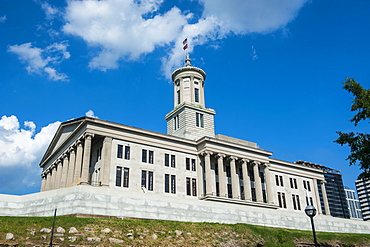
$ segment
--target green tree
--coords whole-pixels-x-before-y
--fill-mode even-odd
[[[359,179],[365,178],[370,179],[370,135],[366,133],[362,133],[356,132],[345,133],[338,131],[339,137],[335,142],[341,145],[348,145],[350,148],[350,154],[347,158],[349,161],[350,165],[359,165],[361,170],[364,171],[359,175]],[[344,84],[343,89],[344,89],[353,94],[354,98],[352,100],[353,102],[351,107],[351,111],[357,112],[352,119],[348,120],[353,122],[356,127],[360,121],[364,120],[369,121],[370,119],[370,89],[365,89],[357,82],[352,78],[347,77],[343,84]]]

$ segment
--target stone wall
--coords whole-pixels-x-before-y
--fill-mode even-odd
[[[196,222],[214,222],[234,224],[235,223],[244,223],[272,227],[278,227],[305,230],[311,230],[311,226],[308,218],[303,211],[297,212],[282,210],[219,202],[197,200],[186,200],[186,203],[181,202],[178,197],[164,196],[148,193],[135,193],[101,187],[95,187],[84,185],[59,189],[21,196],[9,195],[0,195],[0,215],[5,216],[52,216],[56,207],[59,215],[84,214],[91,215],[112,216],[120,218],[125,218],[127,217],[166,220]],[[352,220],[348,219],[335,218],[330,216],[319,215],[314,218],[316,230],[327,232],[366,233],[370,233],[370,222]]]

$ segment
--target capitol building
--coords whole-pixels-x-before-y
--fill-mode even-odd
[[[316,224],[317,231],[367,233],[370,229],[368,222],[332,217],[326,191],[325,171],[317,165],[306,162],[289,162],[271,158],[272,152],[262,149],[255,143],[215,133],[214,122],[215,110],[207,107],[204,94],[206,74],[201,68],[192,66],[188,55],[184,66],[172,72],[174,108],[165,117],[167,124],[167,134],[159,133],[90,117],[83,117],[67,121],[61,124],[40,163],[42,183],[41,192],[23,196],[0,195],[0,210],[5,215],[50,216],[56,207],[60,215],[79,215],[187,221],[198,222],[244,223],[276,227],[310,230],[309,218],[305,215],[304,208],[308,205],[312,205],[317,209]]]

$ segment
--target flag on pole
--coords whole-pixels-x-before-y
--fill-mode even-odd
[[[183,40],[183,44],[184,46],[183,45],[183,50],[186,50],[188,48],[187,39],[186,37],[184,41]]]

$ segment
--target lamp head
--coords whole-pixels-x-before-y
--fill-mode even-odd
[[[305,209],[305,211],[306,215],[310,217],[314,217],[316,215],[316,211],[317,211],[315,207],[311,205],[308,205]]]

